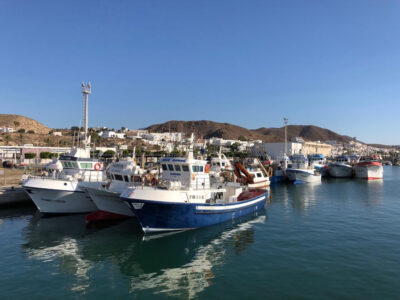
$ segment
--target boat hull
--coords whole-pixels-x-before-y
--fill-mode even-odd
[[[78,182],[57,180],[42,178],[29,178],[23,183],[23,187],[38,209],[41,213],[52,214],[86,213],[96,211],[96,207],[88,195],[78,187]]]
[[[367,180],[382,179],[383,177],[383,167],[381,163],[377,162],[362,162],[364,163],[360,163],[355,166],[355,174],[356,178],[367,179]]]
[[[314,172],[300,169],[287,169],[286,171],[289,181],[297,183],[308,183],[321,182],[321,175],[319,174],[314,174]]]
[[[140,222],[142,228],[145,233],[162,231],[185,230],[198,228],[213,225],[231,220],[248,214],[264,208],[268,195],[268,191],[258,196],[244,201],[226,204],[188,203],[184,203],[160,201],[153,201],[122,197],[122,199],[128,203]]]
[[[338,164],[330,164],[328,167],[328,171],[330,176],[332,177],[339,178],[345,178],[352,177],[353,175],[353,169],[350,165]]]
[[[93,201],[98,210],[120,215],[132,217],[135,215],[128,205],[121,200],[119,193],[93,188],[87,187],[82,188],[88,193],[90,197]]]

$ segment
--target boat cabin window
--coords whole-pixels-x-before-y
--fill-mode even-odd
[[[167,165],[166,164],[162,164],[162,169],[163,171],[167,171],[168,169],[167,170]]]
[[[112,178],[110,174],[110,173],[107,172],[106,175],[107,179],[111,179]]]
[[[189,172],[189,169],[187,165],[182,165],[182,171],[187,172]]]
[[[262,177],[262,174],[261,173],[257,173],[257,177]]]
[[[174,171],[173,165],[169,164],[168,163],[168,167],[169,171]]]
[[[175,165],[175,171],[181,171],[181,169],[180,165]]]
[[[64,162],[64,167],[67,168],[78,168],[78,166],[76,162]]]
[[[116,174],[114,175],[115,179],[116,180],[123,181],[123,179],[122,175]]]
[[[195,172],[203,172],[203,166],[192,166],[192,171]]]
[[[83,169],[92,169],[92,163],[80,163],[80,167]]]
[[[129,182],[129,179],[127,175],[124,175],[124,178],[126,182]]]
[[[225,166],[225,163],[223,162],[220,164],[223,166]]]

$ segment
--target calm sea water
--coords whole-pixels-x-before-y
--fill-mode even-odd
[[[219,299],[278,298],[314,299],[329,298],[352,299],[400,299],[400,167],[386,167],[384,181],[329,180],[313,185],[278,185],[271,188],[271,198],[265,211],[233,223],[175,234],[143,237],[135,220],[106,224],[99,228],[86,228],[83,215],[46,218],[40,218],[33,209],[4,210],[0,211],[0,299],[43,298],[119,298],[150,299],[171,297],[181,299],[196,298]]]

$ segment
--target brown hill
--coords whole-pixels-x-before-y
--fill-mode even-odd
[[[26,133],[27,131],[32,130],[36,133],[41,134],[48,134],[50,130],[50,129],[37,121],[23,116],[18,115],[6,114],[0,114],[0,127],[2,127],[6,126],[14,128],[15,130],[24,129],[25,129]]]
[[[219,137],[226,139],[238,139],[239,135],[245,137],[249,139],[262,139],[262,135],[256,132],[253,132],[245,128],[234,125],[227,123],[220,123],[211,121],[203,120],[198,121],[171,121],[161,124],[156,124],[145,128],[151,132],[183,132],[187,134],[194,133],[196,137],[203,138]]]
[[[161,124],[156,124],[145,128],[151,132],[182,132],[189,134],[193,132],[196,136],[205,138],[218,137],[226,139],[238,139],[240,136],[250,140],[262,140],[265,142],[284,142],[284,127],[280,128],[262,128],[251,130],[238,126],[227,123],[221,123],[204,120],[198,121],[171,121]],[[335,140],[339,142],[345,142],[350,140],[351,138],[336,133],[330,130],[310,125],[288,125],[288,139],[296,137],[301,137],[305,140],[310,141],[322,141]]]
[[[287,134],[289,140],[295,137],[301,137],[305,140],[310,141],[327,141],[334,140],[338,142],[346,142],[350,140],[350,137],[341,135],[334,132],[330,130],[315,126],[311,125],[287,125]],[[280,141],[284,141],[285,132],[284,127],[279,128],[262,128],[251,131],[253,131],[268,137],[271,136],[278,137]]]

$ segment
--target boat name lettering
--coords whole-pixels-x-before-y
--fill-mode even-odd
[[[172,159],[173,162],[186,162],[186,160],[184,159]]]

